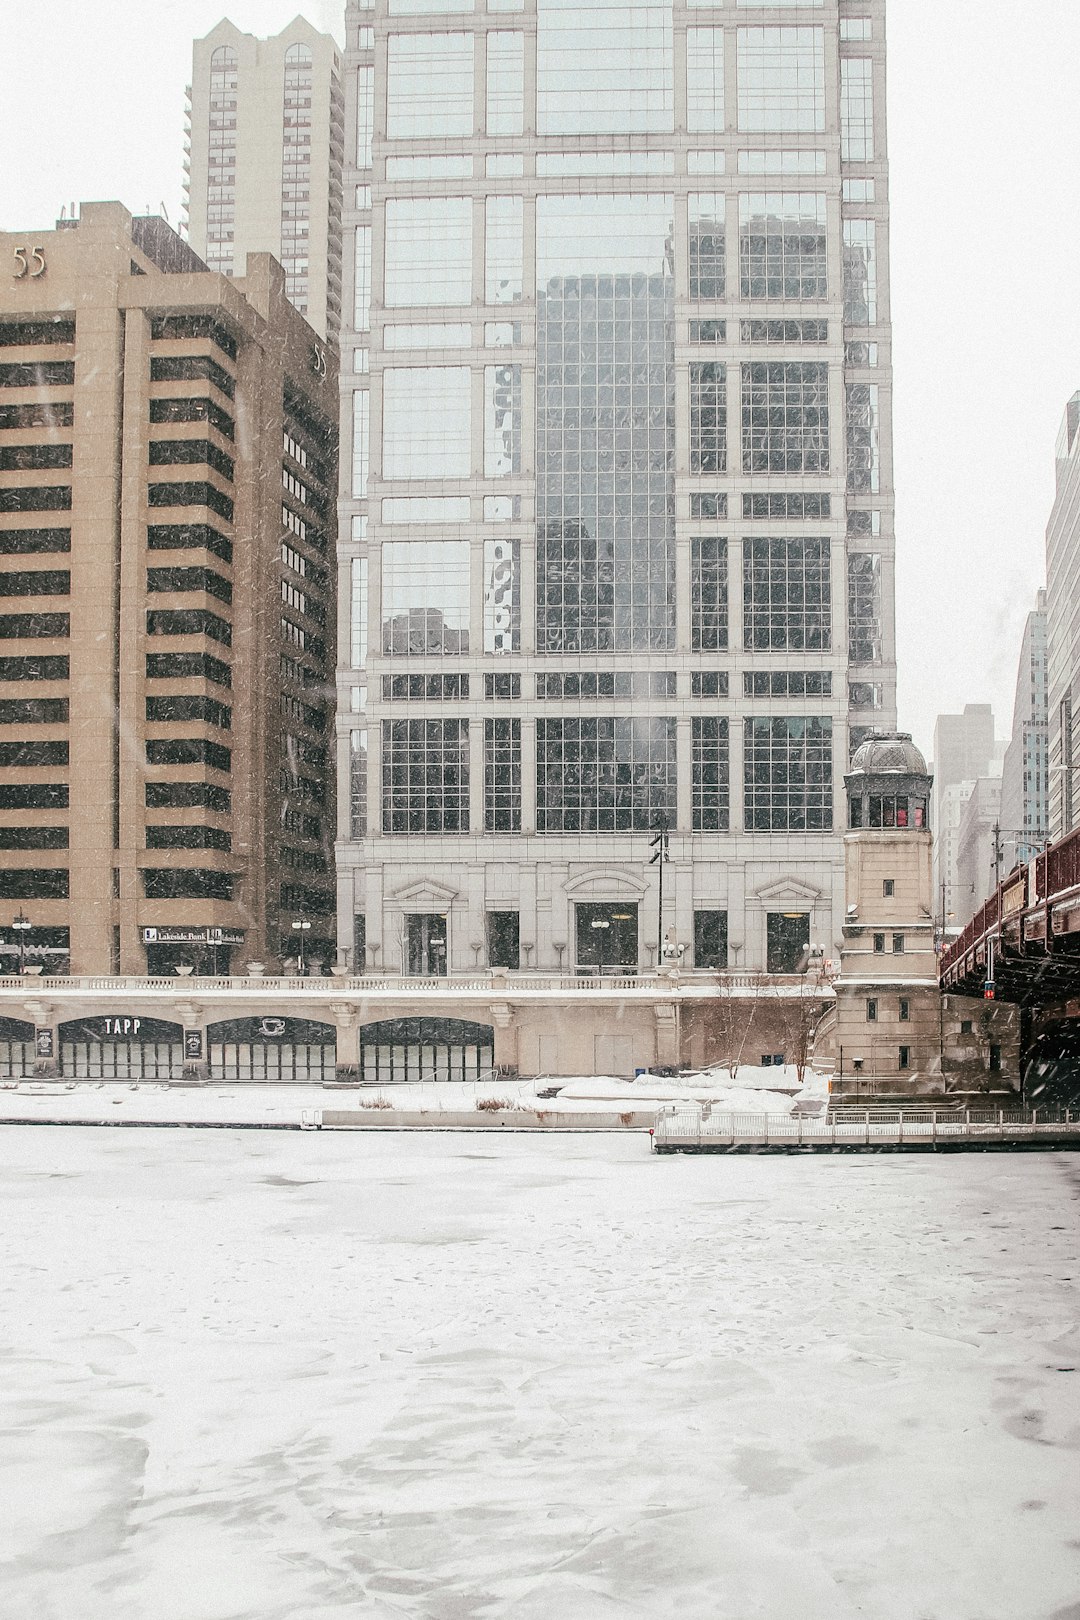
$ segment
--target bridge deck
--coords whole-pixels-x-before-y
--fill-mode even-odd
[[[659,1112],[651,1134],[653,1152],[779,1153],[1012,1151],[1080,1149],[1080,1112],[980,1110],[886,1109],[847,1110],[820,1118],[779,1115],[712,1113],[706,1108],[673,1107]]]

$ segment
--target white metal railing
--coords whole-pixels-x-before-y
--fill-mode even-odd
[[[831,999],[833,990],[798,975],[716,974],[707,972],[651,973],[628,976],[579,976],[496,970],[479,976],[462,977],[414,978],[393,975],[356,977],[331,975],[315,977],[249,975],[217,976],[172,975],[151,977],[84,975],[0,975],[0,992],[16,992],[22,1000],[47,992],[128,995],[139,992],[186,998],[194,992],[249,996],[267,994],[326,999],[343,994],[358,996],[394,995],[455,997],[463,993],[498,997],[502,993],[554,992],[563,995],[633,993],[645,996],[682,997],[771,996]]]
[[[708,1104],[697,1106],[678,1104],[660,1109],[653,1128],[653,1146],[813,1145],[862,1145],[955,1140],[1024,1140],[1050,1135],[1075,1139],[1080,1146],[1080,1110],[966,1109],[846,1109],[821,1116],[751,1114],[713,1111]]]

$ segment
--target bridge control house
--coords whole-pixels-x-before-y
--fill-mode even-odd
[[[52,231],[0,235],[0,790],[0,970],[37,966],[48,974],[227,973],[294,954],[299,922],[308,959],[329,954],[333,935],[333,792],[331,754],[337,405],[337,358],[285,298],[283,271],[269,255],[252,255],[236,280],[211,271],[160,218],[133,218],[118,204],[90,204]]]
[[[1016,1007],[940,994],[933,905],[931,806],[932,776],[908,733],[872,734],[856,751],[847,778],[847,831],[845,835],[846,907],[840,976],[835,982],[834,1097],[864,1100],[932,1095],[1012,1092],[1019,1081],[1019,1019]]]

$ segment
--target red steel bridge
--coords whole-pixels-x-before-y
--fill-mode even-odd
[[[1068,1100],[1080,1096],[1080,831],[1079,827],[1026,864],[1012,870],[956,939],[946,945],[940,959],[940,980],[943,991],[966,996],[988,996],[1021,1006],[1025,1094],[1032,1100]]]

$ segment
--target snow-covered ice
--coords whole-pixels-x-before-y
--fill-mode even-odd
[[[48,1129],[0,1130],[3,1272],[0,1614],[13,1620],[521,1620],[1071,1620],[1080,1614],[1080,1363],[1077,1234],[1080,1155],[754,1159],[651,1157],[641,1136],[514,1137]]]

